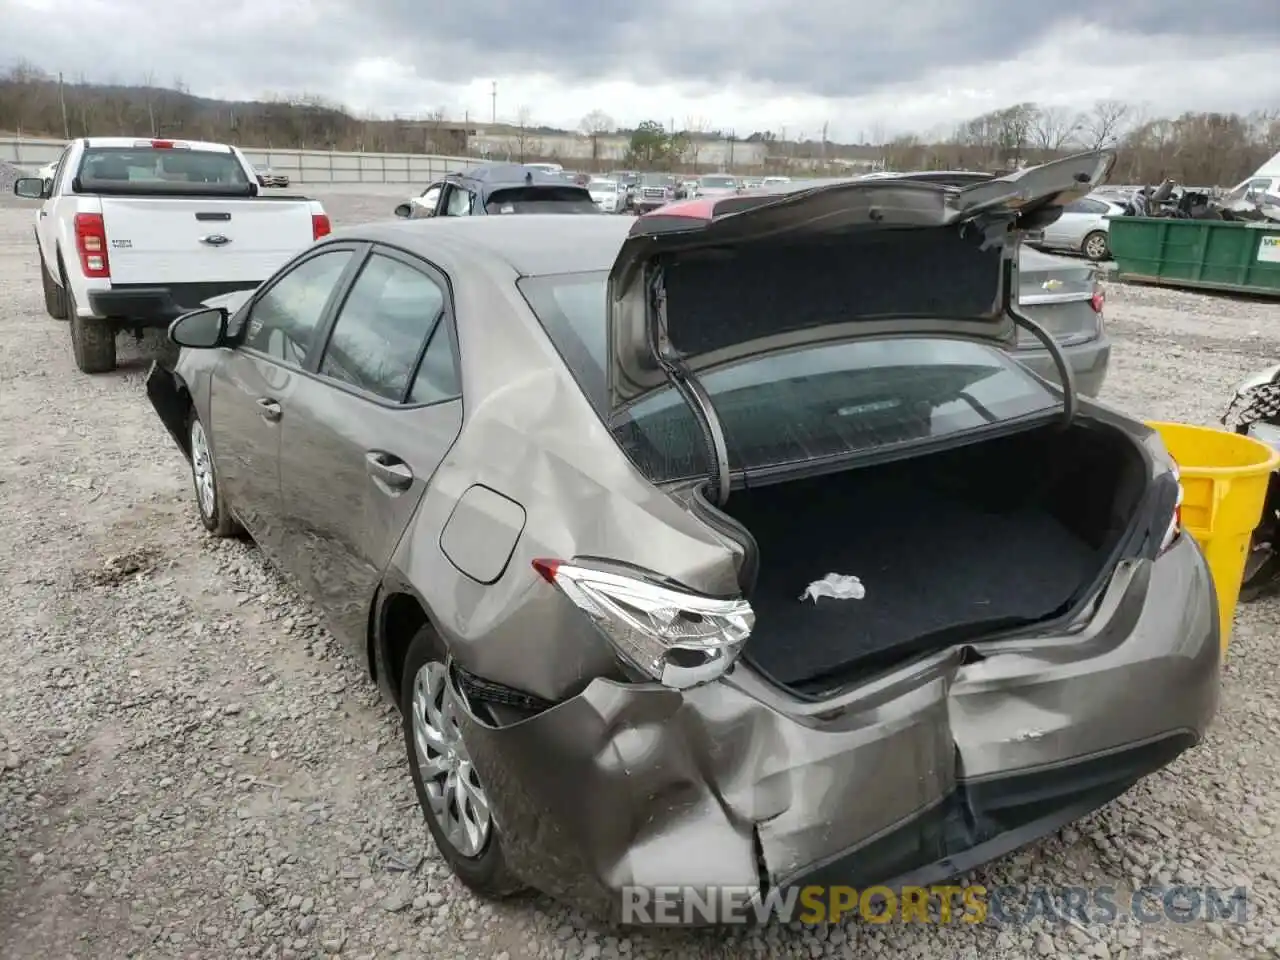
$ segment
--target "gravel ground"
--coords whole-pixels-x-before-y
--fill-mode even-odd
[[[330,639],[312,610],[280,582],[250,545],[209,540],[198,526],[184,463],[147,405],[142,387],[152,343],[124,349],[117,374],[89,378],[72,367],[67,327],[43,314],[29,204],[0,200],[0,559],[0,731],[0,955],[7,958],[446,957],[907,957],[926,958],[1279,956],[1280,806],[1276,633],[1280,600],[1243,608],[1238,618],[1219,719],[1206,744],[1088,819],[973,876],[985,884],[1110,885],[1125,890],[1148,882],[1250,887],[1248,923],[883,926],[855,923],[823,929],[648,934],[594,928],[555,904],[534,897],[495,907],[473,899],[444,870],[414,803],[392,712]],[[1116,347],[1106,399],[1138,415],[1212,423],[1234,381],[1280,355],[1280,305],[1112,285],[1108,313]],[[387,214],[403,188],[317,189],[339,225]]]

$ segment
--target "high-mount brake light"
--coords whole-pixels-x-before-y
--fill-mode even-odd
[[[663,585],[656,577],[623,574],[556,559],[535,559],[531,564],[541,578],[554,586],[591,620],[623,663],[667,687],[682,690],[713,681],[724,675],[735,662],[753,629],[755,617],[749,602],[741,598],[715,598]]]

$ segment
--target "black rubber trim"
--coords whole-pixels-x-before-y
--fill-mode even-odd
[[[944,882],[1028,844],[1110,802],[1145,777],[1161,769],[1199,741],[1194,732],[1183,732],[1070,764],[980,781],[962,781],[944,801],[886,834],[815,867],[782,879],[776,886],[847,885],[862,889],[875,884],[897,889],[906,886],[928,886]]]
[[[532,713],[540,713],[556,705],[556,701],[550,701],[516,689],[481,678],[463,669],[455,663],[453,667],[456,681],[460,689],[469,702],[505,706]]]
[[[89,305],[96,316],[146,326],[164,326],[188,311],[200,308],[205,300],[228,293],[257,288],[256,282],[234,282],[230,283],[195,283],[166,286],[138,285],[116,285],[108,290],[91,290],[87,296]]]

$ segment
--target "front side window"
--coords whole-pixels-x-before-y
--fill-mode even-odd
[[[443,289],[429,275],[396,259],[374,253],[365,264],[340,309],[319,367],[318,373],[395,403],[404,399],[423,347],[442,316],[445,301]]]
[[[724,427],[733,469],[760,469],[936,439],[1058,409],[1061,399],[997,347],[940,338],[902,338],[827,344],[751,359],[700,374]],[[521,281],[522,291],[586,396],[606,419],[609,413],[606,390],[607,318],[605,273],[536,277]],[[673,389],[666,389],[637,403],[613,423],[620,443],[651,479],[658,482],[701,476],[708,468],[702,436],[691,410]]]
[[[315,334],[330,299],[353,254],[350,250],[336,250],[311,257],[294,267],[269,288],[251,307],[246,328],[244,346],[280,362],[300,367],[305,364]]]
[[[471,214],[474,196],[470,191],[455,185],[450,187],[447,197],[445,216],[467,216]]]

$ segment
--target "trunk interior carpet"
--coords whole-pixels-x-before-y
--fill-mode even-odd
[[[760,549],[760,570],[752,601],[758,622],[744,654],[778,682],[796,687],[838,670],[878,667],[953,642],[942,632],[981,622],[1044,618],[1058,610],[1097,569],[1098,555],[1044,509],[1024,504],[1001,511],[900,476],[891,480],[850,483],[808,481],[734,494],[728,510],[754,534]],[[864,599],[799,599],[808,585],[830,573],[859,576],[866,590]]]

